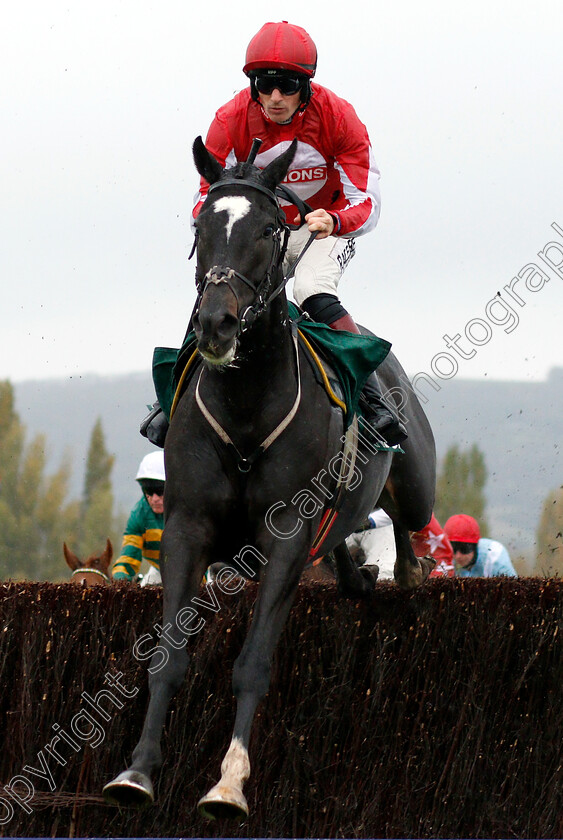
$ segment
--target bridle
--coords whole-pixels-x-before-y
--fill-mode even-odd
[[[244,333],[281,292],[289,279],[282,276],[280,281],[272,288],[273,278],[279,276],[286,250],[290,231],[278,211],[274,223],[276,227],[272,234],[273,247],[266,270],[262,278],[256,283],[233,267],[216,265],[210,268],[203,278],[196,278],[196,286],[198,294],[196,305],[196,314],[199,309],[200,302],[209,284],[225,283],[237,301],[238,321],[239,319],[238,335]],[[239,186],[252,187],[270,195],[279,210],[274,194],[251,181],[240,179],[229,179],[210,187],[210,191],[235,184]],[[241,312],[241,303],[233,282],[236,278],[253,291],[254,301]]]
[[[103,578],[106,583],[110,583],[110,579],[105,573],[100,570],[89,567],[82,567],[72,571],[71,578],[78,574],[85,573],[89,573],[97,575]]]
[[[286,221],[277,196],[287,200],[296,206],[302,221],[311,208],[292,191],[283,185],[277,185],[275,192],[254,180],[246,178],[224,178],[209,187],[208,194],[218,190],[233,186],[249,188],[264,194],[276,208],[274,223],[276,227],[272,234],[273,245],[268,266],[261,280],[254,282],[233,267],[215,265],[208,270],[204,277],[196,278],[197,297],[194,316],[198,313],[201,301],[209,284],[226,284],[237,302],[238,326],[237,337],[244,333],[269,306],[282,291],[293,274],[296,266],[316,237],[316,233],[312,233],[307,242],[284,276],[281,270],[291,231],[298,229],[301,225],[291,225]],[[232,281],[238,279],[254,293],[254,301],[241,312],[240,300]],[[262,141],[255,139],[246,164],[253,162]],[[188,259],[192,257],[197,248],[199,235],[196,227],[195,239]],[[279,282],[272,288],[273,277],[280,277]]]
[[[208,193],[232,186],[249,188],[264,194],[276,209],[274,221],[275,228],[272,234],[273,245],[267,268],[262,278],[256,283],[231,266],[212,266],[202,278],[195,277],[198,296],[192,318],[197,315],[204,294],[210,284],[227,284],[237,303],[238,324],[237,337],[247,330],[282,291],[293,274],[297,265],[316,237],[316,232],[311,233],[309,239],[284,276],[281,270],[291,231],[298,229],[301,225],[290,225],[285,219],[278,198],[283,198],[296,206],[302,221],[311,208],[284,185],[278,185],[274,192],[253,179],[241,178],[223,178],[210,186]],[[296,395],[292,406],[283,419],[269,435],[247,457],[240,453],[229,435],[207,408],[200,395],[200,383],[204,368],[200,372],[195,391],[196,401],[204,417],[233,455],[239,471],[244,474],[250,471],[254,463],[277,439],[291,422],[298,410],[301,399],[301,382],[296,329],[291,329],[296,362],[297,378]],[[254,293],[254,301],[241,312],[241,304],[233,283],[235,279],[240,281]],[[252,163],[262,141],[254,140],[247,163]],[[189,258],[193,256],[198,244],[198,228]],[[273,278],[280,279],[272,288]]]

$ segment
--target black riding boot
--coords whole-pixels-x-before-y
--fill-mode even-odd
[[[160,448],[164,447],[165,440],[169,425],[168,421],[157,399],[148,415],[142,421],[140,427],[140,434],[148,439],[152,443]]]
[[[363,415],[367,424],[391,446],[399,444],[409,437],[394,405],[384,400],[376,373],[374,371],[368,378],[364,386],[360,399]]]

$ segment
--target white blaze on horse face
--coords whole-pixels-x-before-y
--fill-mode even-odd
[[[226,211],[228,215],[228,221],[226,227],[226,234],[227,242],[229,242],[230,237],[234,224],[239,221],[247,215],[250,209],[250,203],[248,199],[242,196],[227,196],[217,200],[212,207],[216,213]]]

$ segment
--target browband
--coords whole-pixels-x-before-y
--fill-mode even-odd
[[[220,180],[209,187],[208,192],[209,193],[219,188],[227,186],[241,186],[254,188],[267,196],[272,203],[277,207],[279,206],[276,196],[272,191],[262,185],[250,180],[239,178],[229,178]]]
[[[296,206],[301,218],[301,225],[293,226],[288,225],[291,229],[295,229],[301,226],[304,222],[305,215],[313,210],[311,207],[296,195],[294,191],[282,184],[278,185],[274,192],[262,185],[254,181],[241,178],[227,178],[214,183],[209,188],[208,193],[225,186],[242,186],[254,188],[267,196],[270,201],[277,207],[279,207],[278,197],[283,199]]]

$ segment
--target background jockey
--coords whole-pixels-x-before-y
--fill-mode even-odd
[[[143,493],[142,497],[131,511],[123,537],[121,553],[112,567],[112,577],[117,580],[126,580],[133,581],[140,570],[143,559],[150,564],[149,574],[143,578],[143,583],[160,583],[159,565],[160,561],[160,545],[164,521],[164,497],[165,479],[164,454],[161,449],[150,453],[142,459],[136,477]]]
[[[393,580],[396,555],[395,544],[391,518],[380,508],[376,508],[367,518],[360,529],[348,537],[346,541],[353,557],[359,549],[365,553],[367,565],[379,565],[378,580]],[[453,549],[448,538],[434,514],[426,527],[411,534],[411,544],[416,557],[432,556],[437,564],[428,577],[454,577]]]
[[[411,534],[411,545],[416,556],[420,558],[429,555],[435,559],[436,565],[428,577],[453,577],[455,572],[453,557],[453,548],[447,535],[434,514],[429,523],[419,531]]]
[[[296,268],[293,295],[295,300],[313,319],[327,324],[337,330],[359,331],[354,321],[337,297],[337,288],[342,274],[355,252],[355,238],[376,228],[380,210],[379,177],[367,131],[350,104],[323,86],[312,82],[317,66],[317,48],[306,30],[285,21],[278,23],[266,23],[250,41],[243,70],[251,84],[218,110],[207,135],[206,146],[223,167],[247,161],[254,137],[263,140],[255,163],[261,169],[286,150],[296,137],[298,143],[296,153],[284,183],[313,208],[301,229],[291,232],[284,270],[297,257],[313,231],[317,237]],[[377,377],[373,372],[363,391],[363,409],[366,421],[391,445],[399,443],[407,437],[395,408],[383,400]],[[150,427],[159,422],[156,413],[144,420],[141,431],[156,444],[163,438]],[[207,194],[208,184],[202,179],[193,215],[197,216]],[[289,224],[299,222],[297,209],[291,204],[284,207]]]
[[[517,573],[513,566],[506,548],[498,541],[485,538],[481,538],[479,526],[474,518],[465,514],[457,514],[449,518],[444,525],[444,530],[448,536],[453,548],[456,567],[456,576],[465,577],[491,577],[502,576],[517,577]]]

